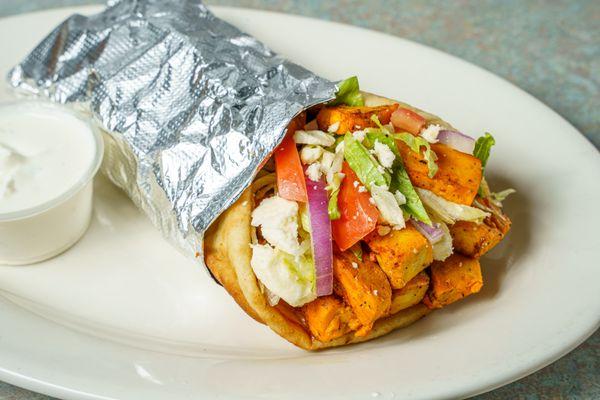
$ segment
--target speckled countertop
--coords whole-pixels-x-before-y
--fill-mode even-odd
[[[600,149],[600,0],[506,0],[502,1],[486,0],[422,1],[398,0],[208,0],[208,4],[215,4],[264,9],[353,24],[399,36],[437,48],[481,66],[514,83],[544,102],[568,120]],[[600,399],[600,330],[577,349],[553,364],[530,376],[492,392],[476,397],[477,400],[518,399]],[[82,0],[0,0],[0,17],[53,7],[99,3],[104,1]],[[51,398],[0,382],[0,400],[47,400]]]

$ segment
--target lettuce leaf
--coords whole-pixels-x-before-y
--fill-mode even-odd
[[[328,215],[330,220],[336,220],[340,218],[341,216],[338,205],[338,200],[339,188],[338,188],[331,193],[328,204]]]
[[[438,222],[440,225],[440,227],[444,233],[442,237],[439,241],[432,245],[433,255],[434,260],[439,261],[443,261],[450,256],[453,252],[452,238],[449,229],[446,224],[442,222]]]
[[[458,221],[462,220],[480,223],[487,217],[491,215],[489,213],[477,208],[451,202],[443,198],[438,196],[426,189],[416,188],[417,193],[428,210],[431,211],[433,216],[448,224],[453,224]]]
[[[338,90],[336,94],[336,98],[331,103],[331,105],[337,105],[344,104],[350,106],[364,106],[364,100],[362,95],[360,92],[358,78],[354,76],[342,81],[338,85]]]
[[[516,193],[516,190],[512,188],[508,188],[499,192],[494,192],[490,195],[494,201],[502,203],[500,202],[504,201],[510,194]]]
[[[473,150],[473,155],[479,159],[480,159],[482,166],[482,170],[484,170],[490,155],[491,147],[495,144],[495,140],[491,134],[486,132],[484,136],[479,137],[475,143],[474,152]]]
[[[346,134],[344,140],[345,145],[344,150],[344,156],[350,167],[356,174],[363,185],[370,191],[372,185],[375,185],[389,187],[391,177],[369,153],[367,149],[350,134]]]
[[[481,160],[482,168],[482,172],[484,172],[485,168],[491,152],[491,147],[495,144],[495,140],[490,133],[486,132],[484,136],[479,137],[475,143],[473,154],[476,157]],[[489,196],[490,192],[484,177],[482,181],[478,190],[478,195],[485,198]]]
[[[403,165],[399,165],[395,168],[390,189],[393,193],[397,190],[405,196],[407,202],[400,206],[404,211],[416,219],[429,225],[433,224],[423,204],[410,180],[408,174]]]
[[[516,189],[509,188],[498,192],[490,192],[489,195],[489,199],[493,205],[494,204],[497,207],[501,208],[503,207],[502,202],[511,194],[516,193]]]

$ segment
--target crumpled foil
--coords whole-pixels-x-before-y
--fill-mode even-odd
[[[73,15],[58,26],[18,65],[6,77],[13,87],[61,103],[68,103],[87,108],[105,132],[106,149],[103,170],[110,179],[127,193],[169,240],[190,255],[202,253],[202,234],[219,215],[234,202],[251,182],[263,162],[282,139],[289,121],[302,110],[333,98],[337,89],[336,84],[282,58],[256,39],[214,16],[200,0],[124,0],[110,2],[105,12],[92,16]]]

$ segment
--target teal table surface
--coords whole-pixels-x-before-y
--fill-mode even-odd
[[[362,1],[358,0],[209,0],[208,4],[214,4],[271,10],[357,25],[402,37],[434,47],[483,67],[512,82],[539,99],[567,119],[598,148],[600,147],[600,0],[506,0],[502,1],[484,0],[425,1],[393,0]],[[516,382],[474,398],[478,400],[517,399],[600,399],[600,330],[572,352],[546,368]],[[103,3],[91,0],[0,0],[0,17],[61,6]],[[50,399],[49,397],[0,382],[0,400]]]

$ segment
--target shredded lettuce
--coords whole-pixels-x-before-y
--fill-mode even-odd
[[[370,191],[373,184],[374,185],[389,187],[391,177],[369,153],[367,149],[350,134],[346,134],[344,141],[344,156],[350,167],[356,174],[363,185]]]
[[[317,130],[303,131],[305,130],[298,130],[294,133],[293,138],[295,143],[300,144],[315,145],[327,147],[331,146],[335,143],[335,139],[333,135]]]
[[[457,221],[461,220],[481,223],[484,219],[490,215],[489,213],[477,208],[451,202],[443,198],[436,195],[428,190],[420,188],[416,188],[417,193],[426,207],[435,217],[448,224],[453,224]]]
[[[339,187],[338,189],[333,191],[330,196],[328,204],[328,211],[329,219],[332,220],[336,220],[340,218],[341,216],[338,206],[338,201]]]
[[[493,200],[497,202],[501,202],[505,200],[510,194],[516,193],[516,189],[509,188],[495,193],[490,193]]]
[[[293,256],[269,245],[252,245],[253,252],[251,262],[251,266],[259,281],[275,295],[281,298],[294,307],[298,307],[311,301],[316,298],[315,281],[316,283],[314,262],[312,258],[312,252],[309,251],[300,256]]]
[[[495,140],[491,134],[486,132],[485,135],[478,138],[475,143],[473,154],[476,157],[481,161],[482,168],[482,172],[484,171],[491,152],[491,147],[495,144]],[[482,181],[478,190],[478,195],[485,198],[491,194],[485,178],[482,178]]]
[[[448,228],[446,224],[442,222],[438,222],[440,227],[444,233],[442,237],[439,241],[432,245],[433,255],[434,260],[439,261],[443,261],[453,253],[452,237]]]
[[[415,136],[407,132],[402,132],[400,133],[394,134],[394,138],[400,140],[406,144],[413,152],[420,153],[420,148],[425,147],[423,154],[424,158],[427,162],[428,170],[428,174],[429,178],[433,178],[438,171],[438,167],[436,163],[437,157],[435,153],[431,148],[430,143],[423,138],[419,136]]]
[[[338,89],[335,100],[332,101],[331,105],[337,105],[344,104],[350,106],[364,106],[364,100],[362,95],[360,92],[358,78],[354,76],[342,81],[338,85]]]
[[[310,233],[312,233],[309,213],[307,205],[304,203],[299,203],[301,204],[299,208],[300,220],[300,226],[305,232]]]
[[[500,208],[502,208],[502,202],[511,194],[516,193],[516,189],[509,188],[498,192],[490,192],[489,195],[489,199],[491,203]]]
[[[394,138],[385,133],[388,131],[380,123],[376,116],[372,116],[372,120],[380,127],[379,129],[367,128],[365,140],[363,142],[367,148],[372,148],[376,140],[388,146],[396,156],[396,160],[393,167],[393,173],[390,185],[390,192],[394,192],[398,191],[406,198],[406,203],[401,205],[402,210],[416,219],[425,223],[431,226],[431,220],[424,207],[411,182],[407,172],[403,165],[400,153],[395,142]]]
[[[486,132],[484,136],[479,137],[475,143],[474,152],[473,150],[473,155],[479,159],[480,159],[482,166],[484,170],[490,155],[491,147],[495,144],[495,140],[491,134]]]
[[[383,125],[376,114],[373,114],[370,118],[377,126],[382,132],[388,135],[392,135],[394,132],[394,128],[390,125]],[[372,129],[374,128],[370,128],[368,129]]]
[[[487,181],[483,175],[482,177],[479,188],[478,189],[478,195],[483,198],[487,198],[491,195],[491,191],[487,182]]]
[[[326,188],[329,193],[328,210],[328,215],[330,220],[335,220],[340,218],[341,216],[338,206],[338,196],[342,181],[344,177],[344,174],[337,172],[331,174],[331,178],[328,176],[330,175],[328,172],[327,180],[329,184]],[[343,162],[343,149],[341,149],[340,153]],[[340,170],[341,168],[341,161],[340,163]]]
[[[431,220],[423,204],[410,180],[407,172],[402,165],[398,165],[395,169],[390,189],[393,191],[397,190],[405,196],[407,202],[400,207],[408,214],[412,216],[416,219],[430,225],[432,224]]]

